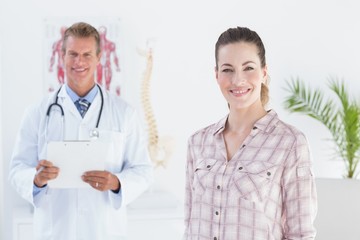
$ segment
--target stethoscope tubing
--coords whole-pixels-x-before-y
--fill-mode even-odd
[[[46,116],[48,117],[50,116],[51,108],[54,106],[60,107],[59,108],[61,111],[61,115],[64,116],[64,111],[62,107],[58,102],[58,95],[61,89],[61,87],[60,87],[57,92],[56,94],[56,98],[54,103],[50,104],[47,110]]]
[[[104,98],[103,93],[99,85],[96,86],[98,86],[101,98],[101,103],[98,117],[97,121],[96,126],[95,128],[97,129],[99,125],[102,114],[104,102]]]

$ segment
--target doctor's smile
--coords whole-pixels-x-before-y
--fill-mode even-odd
[[[83,72],[89,69],[85,68],[71,68],[76,72]]]

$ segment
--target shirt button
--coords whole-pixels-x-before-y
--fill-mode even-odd
[[[239,170],[242,170],[243,168],[244,167],[239,167]]]
[[[218,184],[217,189],[220,189],[220,185],[219,186]]]
[[[254,125],[253,130],[256,130],[258,128],[255,126]]]
[[[214,237],[214,240],[217,240],[217,237]]]
[[[217,211],[214,213],[217,215],[219,215],[219,212]]]
[[[247,145],[243,144],[242,147],[243,148]]]
[[[271,172],[267,172],[267,175],[270,176],[271,174]]]
[[[207,168],[210,168],[212,166],[208,165],[207,164]]]

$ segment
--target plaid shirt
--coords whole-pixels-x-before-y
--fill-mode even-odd
[[[256,122],[251,132],[232,159],[227,161],[227,157],[223,133],[227,117],[218,122],[195,133],[189,139],[186,175],[185,224],[185,240],[280,240],[287,239],[298,240],[303,239],[310,240],[315,238],[316,233],[313,224],[317,209],[317,198],[308,145],[306,138],[299,130],[281,121],[273,110],[270,110],[267,115]]]

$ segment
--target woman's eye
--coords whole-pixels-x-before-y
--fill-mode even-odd
[[[232,69],[223,69],[222,72],[232,72]]]
[[[254,68],[250,66],[247,66],[247,68],[246,66],[244,70],[247,71],[255,69]]]

